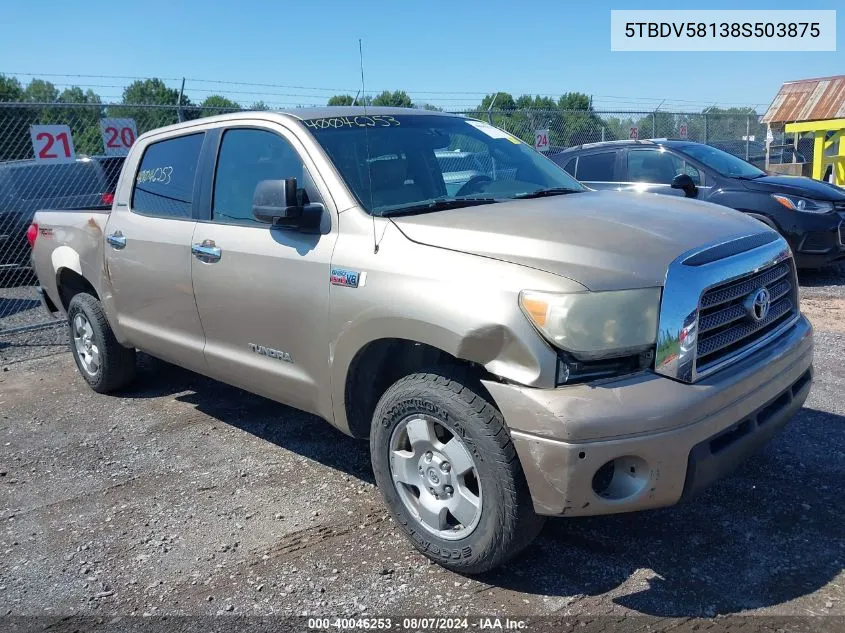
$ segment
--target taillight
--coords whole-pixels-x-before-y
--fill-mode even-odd
[[[30,247],[34,247],[35,242],[38,235],[38,225],[34,223],[28,227],[26,233],[26,237],[28,244],[29,242]]]
[[[102,193],[101,197],[102,203],[108,205],[112,205],[114,201],[114,194],[109,192],[104,192],[106,193]]]

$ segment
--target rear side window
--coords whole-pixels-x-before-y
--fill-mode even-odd
[[[10,169],[9,172],[13,186],[19,198],[26,201],[38,200],[47,205],[49,200],[75,196],[98,195],[108,191],[108,186],[97,163],[85,159],[73,163],[38,165],[29,165]]]
[[[576,178],[581,181],[597,181],[612,182],[614,179],[614,168],[616,156],[615,150],[608,152],[598,153],[579,156],[578,162]]]
[[[194,183],[204,134],[199,133],[170,139],[152,144],[146,149],[136,176],[132,202],[133,211],[147,215],[169,218],[191,218]]]
[[[576,173],[576,165],[577,157],[569,160],[565,165],[564,170],[574,177]]]

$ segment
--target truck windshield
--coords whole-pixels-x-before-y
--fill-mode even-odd
[[[765,175],[763,171],[742,159],[729,153],[708,145],[698,144],[690,144],[683,147],[683,151],[706,166],[723,176],[750,179],[758,178]]]
[[[436,211],[459,206],[482,205],[509,199],[585,191],[586,189],[558,166],[515,137],[484,122],[455,116],[429,115],[390,115],[370,113],[303,120],[304,124],[324,149],[364,209],[375,215]]]

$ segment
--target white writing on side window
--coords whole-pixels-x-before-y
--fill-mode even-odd
[[[171,177],[173,170],[173,166],[166,166],[152,169],[140,170],[136,179],[136,183],[139,184],[150,182],[158,182],[164,184],[169,184],[171,181]]]

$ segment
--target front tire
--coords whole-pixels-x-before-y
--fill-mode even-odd
[[[134,348],[127,348],[120,345],[115,337],[100,303],[95,297],[86,293],[79,293],[72,298],[68,307],[68,318],[70,329],[70,345],[73,356],[80,373],[93,390],[99,393],[107,393],[122,388],[131,382],[135,375],[136,367],[136,353]]]
[[[500,412],[494,407],[481,384],[462,368],[440,367],[429,373],[416,373],[400,379],[385,392],[376,407],[370,439],[372,462],[376,481],[393,516],[419,551],[436,562],[454,571],[471,574],[489,571],[514,557],[535,538],[544,521],[534,513],[529,492],[519,461]]]

